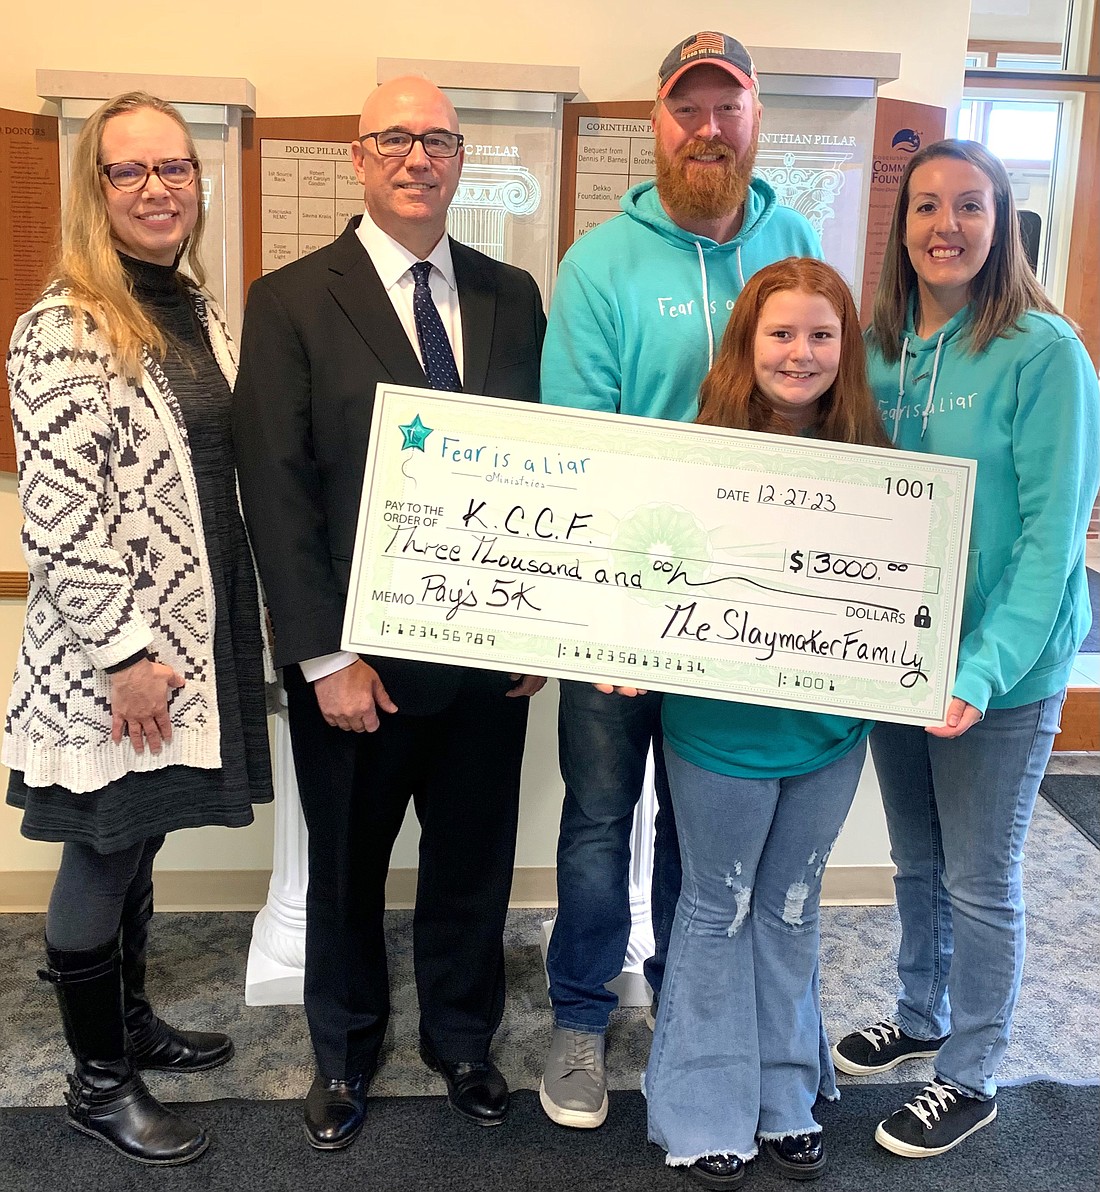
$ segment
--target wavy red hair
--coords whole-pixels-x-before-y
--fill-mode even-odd
[[[790,424],[766,402],[756,387],[754,349],[756,331],[764,305],[776,293],[793,291],[825,297],[841,323],[840,362],[836,380],[818,401],[818,419],[811,432],[815,438],[877,446],[890,446],[867,379],[865,351],[858,316],[848,285],[835,269],[817,259],[790,257],[759,270],[749,280],[736,301],[714,364],[700,387],[698,422],[707,425],[781,434],[793,434]]]

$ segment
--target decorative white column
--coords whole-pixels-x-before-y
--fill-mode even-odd
[[[280,707],[275,717],[275,745],[273,761],[275,796],[275,824],[272,874],[269,885],[267,902],[256,917],[248,956],[245,997],[246,1005],[300,1004],[303,1000],[303,984],[305,941],[305,901],[308,872],[307,830],[300,806],[291,747],[285,693],[280,691]]]
[[[530,215],[537,210],[543,193],[538,180],[528,169],[519,165],[467,163],[463,169],[459,185],[448,213],[448,232],[455,239],[497,260],[508,260],[507,223],[509,218]]]
[[[631,838],[631,861],[629,873],[629,889],[632,926],[622,972],[607,987],[618,996],[620,1006],[649,1006],[653,994],[643,974],[643,963],[654,954],[654,937],[651,912],[651,885],[654,855],[654,823],[657,807],[654,780],[654,759],[650,751],[641,796],[636,806]]]
[[[784,148],[762,147],[758,151],[756,172],[775,189],[778,202],[803,214],[820,237],[824,231],[826,223],[837,218],[837,202],[848,178],[843,167],[856,156],[855,151],[824,150],[820,151],[799,149],[795,151]]]
[[[649,1006],[653,994],[643,974],[643,963],[654,953],[654,938],[651,913],[650,894],[654,852],[654,822],[657,806],[654,782],[654,765],[652,751],[648,757],[642,792],[635,809],[631,838],[631,858],[629,870],[629,896],[631,915],[631,931],[622,970],[606,987],[618,996],[620,1006],[628,1007]],[[543,923],[542,951],[544,963],[555,920],[548,920]]]
[[[247,964],[245,997],[246,1005],[300,1004],[303,999],[306,888],[308,880],[308,836],[299,801],[284,696],[281,692],[281,705],[275,717],[274,748],[275,823],[272,873],[266,903],[255,919]],[[623,970],[608,986],[618,997],[620,1006],[649,1006],[652,993],[642,971],[645,960],[653,954],[654,943],[650,903],[656,805],[652,754],[650,755],[632,829],[629,892],[632,925]],[[542,948],[544,960],[554,920],[544,922]]]

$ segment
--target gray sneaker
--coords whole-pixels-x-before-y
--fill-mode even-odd
[[[604,1035],[555,1027],[540,1090],[540,1102],[548,1117],[559,1125],[581,1128],[595,1128],[603,1123],[607,1114],[608,1102],[604,1061]]]
[[[654,997],[644,1011],[643,1016],[645,1024],[651,1032],[655,1030],[655,1026],[658,1009],[658,999]]]

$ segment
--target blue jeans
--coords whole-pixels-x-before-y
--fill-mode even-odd
[[[779,1138],[820,1130],[811,1113],[818,1094],[837,1095],[829,1052],[823,1049],[818,977],[820,891],[824,866],[853,799],[867,750],[863,742],[842,758],[812,773],[784,779],[746,779],[721,775],[694,766],[666,748],[666,760],[679,831],[683,874],[656,1028],[645,1078],[650,1140],[665,1148],[669,1164],[686,1165],[705,1154],[755,1156],[757,1138]]]
[[[649,748],[653,746],[658,807],[651,892],[655,955],[645,963],[644,972],[655,995],[659,995],[680,880],[680,861],[664,763],[659,692],[631,698],[597,691],[591,684],[561,680],[559,708],[559,761],[565,789],[557,854],[558,911],[547,954],[547,970],[556,1026],[603,1034],[618,999],[604,987],[621,973],[631,930],[629,894],[630,839],[635,806],[640,798]]]
[[[914,727],[880,723],[869,738],[888,823],[902,936],[898,961],[900,985],[896,1020],[907,1034],[921,1040],[951,1035],[936,1057],[935,1074],[971,1095],[989,1099],[997,1092],[994,1073],[1006,1047],[1022,977],[1025,946],[1025,919],[1022,880],[1023,847],[1038,789],[1050,754],[1064,695],[1060,693],[1015,709],[991,710],[961,738],[941,741]]]

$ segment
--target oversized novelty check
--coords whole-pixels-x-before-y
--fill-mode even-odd
[[[738,700],[916,724],[943,721],[954,675],[976,465],[972,461],[548,407],[379,384],[377,392],[343,635],[348,650]]]

